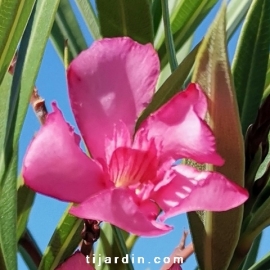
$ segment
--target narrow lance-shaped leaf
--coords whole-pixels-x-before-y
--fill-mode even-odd
[[[269,53],[268,61],[268,65],[266,77],[265,83],[263,96],[263,100],[265,100],[265,99],[269,94],[270,96],[270,55]]]
[[[16,245],[17,247],[16,238],[16,178],[18,157],[15,153],[7,164],[9,165],[4,167],[5,171],[3,175],[0,190],[0,196],[1,194],[0,203],[1,206],[0,211],[0,266],[1,270],[16,270],[17,263],[16,254]]]
[[[31,208],[32,205],[34,201],[35,196],[35,192],[26,186],[22,184],[23,185],[20,185],[18,189],[17,202],[17,241],[18,241],[24,232],[26,228],[27,223]]]
[[[244,153],[243,140],[237,106],[236,97],[232,83],[226,48],[226,24],[225,20],[226,10],[225,5],[223,5],[216,19],[207,34],[201,45],[195,64],[195,69],[192,80],[200,85],[207,95],[209,101],[208,107],[209,117],[208,121],[216,137],[217,151],[225,160],[225,164],[221,167],[214,167],[213,169],[223,174],[236,183],[243,186],[244,182]],[[202,229],[202,225],[196,223],[201,221],[193,222],[191,222],[191,230],[193,234],[194,245],[200,268],[205,270],[224,269],[228,266],[239,238],[243,212],[243,206],[226,212],[220,213],[205,212],[201,220],[204,225],[205,234],[203,231],[195,231],[195,228]],[[203,247],[200,239],[204,234]]]
[[[19,123],[17,121],[18,111],[20,99],[20,89],[19,84],[21,77],[21,72],[25,59],[25,47],[22,45],[28,45],[30,33],[29,33],[33,23],[34,14],[35,10],[34,9],[31,16],[26,30],[22,39],[22,44],[18,56],[18,66],[16,67],[14,76],[10,88],[3,90],[7,92],[2,95],[8,99],[4,101],[8,104],[3,108],[7,110],[3,113],[6,117],[4,124],[5,128],[3,138],[3,143],[1,143],[0,156],[0,237],[0,265],[2,270],[15,270],[17,262],[16,255],[16,248],[17,244],[16,237],[16,217],[17,207],[16,200],[17,192],[16,188],[18,153],[18,139],[20,131]],[[7,86],[9,86],[9,81],[7,76]]]
[[[114,234],[114,238],[115,238],[117,246],[120,252],[120,254],[122,258],[126,256],[128,256],[128,263],[126,265],[126,270],[134,270],[133,264],[129,255],[129,254],[125,241],[122,230],[119,228],[113,225],[112,224],[112,229]]]
[[[79,9],[88,28],[93,38],[94,39],[98,39],[101,37],[99,29],[98,21],[95,13],[91,3],[89,0],[77,0],[75,1]]]
[[[263,94],[267,68],[270,45],[270,24],[269,20],[270,8],[270,2],[267,0],[257,0],[252,2],[251,6],[246,17],[238,42],[232,68],[240,115],[243,133],[245,133],[248,127],[255,119]]]
[[[8,112],[8,102],[12,80],[12,76],[8,73],[6,73],[2,82],[2,84],[0,84],[0,116],[1,114],[0,121],[0,150],[1,152],[4,146],[5,136],[7,120]]]
[[[78,23],[73,10],[69,1],[67,0],[61,0],[55,17],[55,21],[53,25],[51,33],[51,37],[53,44],[56,48],[61,58],[63,59],[64,47],[66,40],[68,45],[69,51],[69,60],[71,60],[77,56],[81,51],[87,48],[87,44]]]
[[[270,158],[269,146],[270,138],[270,117],[269,113],[270,105],[270,97],[269,95],[260,108],[255,121],[249,128],[246,137],[246,155],[245,168],[249,168],[246,172],[245,182],[247,187],[251,190],[250,197],[245,206],[244,217],[239,242],[231,264],[233,269],[237,267],[244,259],[254,242],[255,238],[261,233],[264,228],[270,225],[270,162],[269,164]]]
[[[73,253],[78,246],[81,240],[81,232],[83,228],[83,222],[82,220],[68,214],[69,206],[63,215],[59,223],[56,228],[52,237],[46,249],[43,257],[41,262],[39,266],[39,270],[47,269],[52,270],[54,269],[62,262]]]
[[[266,171],[270,158],[268,154],[269,148],[268,136],[270,129],[270,117],[269,113],[270,107],[270,96],[268,96],[259,109],[257,113],[257,116],[254,122],[249,128],[246,134],[245,139],[245,153],[246,157],[245,162],[245,168],[246,174],[245,185],[248,189],[253,191],[252,193],[252,197],[256,197],[264,187],[262,184],[261,180],[254,182],[256,180],[262,177]]]
[[[218,1],[216,0],[205,0],[201,1],[187,0],[182,1],[177,1],[176,5],[173,10],[171,17],[171,24],[174,42],[176,51],[178,51],[184,44],[193,33],[198,26]],[[164,33],[159,39],[155,41],[161,63],[162,69],[168,61],[166,50]]]
[[[153,34],[150,1],[148,0],[134,0],[130,1],[122,0],[96,0],[100,29],[101,33],[103,37],[114,37],[127,36],[140,43],[144,44],[153,42]]]
[[[19,241],[18,244],[18,250],[29,270],[37,270],[37,268],[41,260],[42,254],[42,253],[38,246],[29,229],[26,229]]]
[[[95,269],[98,270],[126,270],[126,265],[121,263],[119,260],[117,264],[114,263],[114,258],[117,257],[121,257],[121,252],[116,242],[116,240],[113,229],[111,224],[107,223],[104,223],[101,228],[100,238],[99,239],[97,243],[96,251],[95,252],[96,258],[101,255],[105,257],[109,257],[112,258],[112,264],[101,263],[96,259],[95,265]],[[128,233],[122,231],[123,236],[126,240]]]
[[[21,43],[17,62],[12,86],[13,92],[11,93],[10,104],[7,127],[7,132],[6,136],[7,140],[6,143],[10,142],[16,144],[19,137],[20,133],[33,89],[42,58],[52,25],[59,1],[51,0],[45,2],[41,0],[38,0],[33,15],[33,23],[27,28],[23,39]],[[18,107],[16,110],[15,105],[18,101]],[[14,126],[14,130],[10,129]],[[13,136],[9,135],[13,134]]]
[[[252,265],[255,264],[257,256],[258,256],[259,249],[262,237],[262,233],[261,232],[254,242],[252,246],[246,260],[245,261],[241,270],[249,270]]]
[[[218,1],[193,1],[187,0],[185,1],[178,1],[178,5],[174,7],[173,12],[171,19],[172,25],[173,23],[174,33],[175,48],[177,52],[183,45],[190,35],[192,35],[194,31],[191,29],[196,29]],[[231,0],[228,5],[227,20],[227,38],[229,41],[243,20],[250,5],[253,0]],[[166,54],[166,49],[165,47],[163,30],[159,29],[158,33],[155,37],[155,43],[158,50],[162,69],[168,61]],[[197,13],[200,12],[200,15]]]
[[[166,50],[169,61],[170,67],[172,72],[176,69],[178,65],[177,61],[176,56],[172,34],[170,23],[169,5],[168,4],[167,0],[161,0],[162,4],[162,8],[163,22],[164,26],[165,38]]]
[[[261,233],[263,229],[270,225],[270,162],[269,164],[270,156],[269,150],[265,158],[266,164],[263,163],[258,171],[257,178],[260,174],[260,178],[256,180],[254,184],[257,188],[261,186],[264,188],[259,188],[259,190],[262,189],[253,203],[251,210],[245,218],[242,227],[242,231],[237,248],[238,251],[235,255],[232,262],[233,266],[238,264],[242,262],[253,243],[256,237]],[[268,134],[268,140],[270,143],[270,134]],[[255,188],[252,189],[255,191]]]
[[[28,25],[21,43],[14,75],[11,87],[10,99],[7,117],[5,140],[4,148],[12,147],[16,147],[25,116],[28,106],[30,98],[41,61],[45,48],[56,10],[59,2],[54,0],[47,1],[45,5],[42,0],[38,0],[32,15],[29,25]],[[5,150],[5,162],[7,162],[11,157],[8,150]],[[3,162],[2,158],[1,162]]]
[[[194,39],[194,35],[187,40],[187,41],[176,54],[176,58],[178,63],[180,63],[190,54],[192,50],[192,46]],[[157,89],[161,88],[160,87],[171,74],[171,72],[170,65],[168,64],[161,70],[157,85]]]
[[[16,214],[17,172],[17,153],[18,141],[26,112],[28,107],[29,100],[37,74],[42,57],[49,34],[50,29],[58,3],[57,1],[45,1],[40,0],[36,4],[21,42],[18,55],[18,59],[11,87],[11,91],[6,96],[10,101],[6,100],[8,113],[7,114],[7,121],[4,125],[6,130],[4,141],[3,152],[1,148],[0,171],[1,182],[0,211],[1,223],[0,227],[1,259],[1,269],[6,269],[11,270],[16,269]],[[9,89],[4,90],[9,92]]]
[[[153,22],[154,36],[156,33],[158,28],[161,21],[162,15],[161,1],[159,0],[154,0],[152,4],[152,9],[151,7],[152,13]]]
[[[226,26],[227,32],[227,39],[230,40],[230,38],[231,38],[241,22],[242,22],[252,2],[252,0],[240,0],[242,1],[236,0],[231,0],[228,5],[227,14],[227,28]]]
[[[268,253],[259,261],[255,264],[248,269],[250,270],[262,270],[269,269],[270,267],[270,252]]]
[[[2,0],[0,3],[0,16],[1,20],[0,43],[0,85],[2,81],[6,72],[7,71],[11,61],[22,35],[25,28],[33,7],[35,0],[15,0],[11,1],[7,0]]]

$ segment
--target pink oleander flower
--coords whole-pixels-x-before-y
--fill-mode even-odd
[[[57,105],[53,102],[53,112],[48,115],[45,123],[30,144],[23,163],[23,176],[27,185],[38,192],[65,201],[77,203],[80,205],[71,208],[70,213],[80,218],[105,221],[115,225],[134,234],[149,236],[164,234],[173,228],[163,223],[165,219],[184,212],[197,210],[224,211],[236,207],[245,202],[248,196],[246,190],[230,181],[219,173],[206,171],[201,172],[194,168],[183,165],[174,166],[175,161],[182,158],[189,158],[201,163],[209,163],[221,166],[224,162],[216,151],[214,136],[204,119],[207,109],[206,97],[198,85],[190,84],[186,90],[179,93],[145,120],[135,133],[135,123],[139,116],[151,100],[159,74],[159,59],[151,44],[142,45],[128,38],[120,38],[104,39],[97,41],[88,49],[82,52],[70,65],[67,72],[68,87],[71,106],[78,126],[87,148],[91,154],[91,159],[79,148],[80,138],[65,121]],[[163,215],[159,216],[162,209]]]
[[[82,270],[95,270],[95,269],[92,265],[87,263],[86,258],[81,252],[78,251],[76,252],[64,262],[55,269],[58,270],[77,270],[75,269]]]
[[[173,264],[168,270],[182,270],[181,266],[177,264]]]

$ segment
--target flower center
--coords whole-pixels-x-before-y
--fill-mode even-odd
[[[116,187],[130,187],[135,189],[142,183],[146,183],[150,181],[154,181],[156,176],[157,170],[157,156],[150,151],[143,151],[126,147],[118,147],[113,153],[110,161],[109,168],[111,178],[114,183]]]

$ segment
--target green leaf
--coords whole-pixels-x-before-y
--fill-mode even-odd
[[[6,134],[7,142],[13,142],[16,146],[27,110],[29,101],[43,56],[56,11],[59,1],[53,0],[49,0],[45,2],[41,0],[38,0],[34,11],[32,15],[33,19],[32,25],[28,26],[22,40],[19,52],[18,59],[13,79],[10,102],[11,106],[9,110],[7,128]],[[18,107],[16,110],[15,106],[18,101]],[[11,129],[14,125],[14,130]]]
[[[193,34],[195,30],[210,11],[219,0],[184,0],[182,1],[178,1],[172,12],[171,17],[171,24],[174,42],[175,46],[175,50],[178,51],[184,44],[188,39]],[[165,38],[162,34],[158,40],[155,40],[156,48],[158,51],[162,69],[168,61],[166,50]]]
[[[2,82],[2,84],[0,84],[0,116],[1,114],[0,121],[0,151],[4,148],[5,135],[7,121],[8,111],[8,103],[10,92],[11,85],[12,81],[12,76],[8,73],[6,73]]]
[[[184,0],[186,1],[179,1],[173,11],[171,17],[171,22],[172,32],[175,33],[180,30],[182,30],[183,31],[182,36],[188,35],[191,35],[187,33],[193,32],[196,28],[197,25],[202,21],[205,16],[204,14],[207,14],[218,1],[214,0],[207,1],[207,0],[198,1],[198,0],[193,1],[189,0]],[[189,14],[189,16],[186,15]]]
[[[4,101],[8,104],[3,108],[8,111],[3,114],[7,117],[3,125],[5,128],[3,138],[3,143],[1,143],[0,156],[0,218],[0,265],[1,269],[14,270],[17,268],[16,247],[17,247],[16,236],[16,215],[17,211],[16,206],[16,197],[17,193],[16,186],[17,174],[18,144],[18,140],[20,129],[16,123],[16,118],[18,110],[20,89],[18,86],[20,80],[21,72],[24,61],[25,51],[22,45],[22,49],[19,50],[18,60],[11,86],[11,90],[10,88],[3,89],[8,92],[3,95],[8,99]],[[29,43],[29,30],[32,26],[33,20],[33,12],[30,19],[22,40],[22,44]]]
[[[152,20],[149,0],[134,0],[130,1],[122,0],[96,0],[96,2],[101,33],[103,37],[114,37],[127,36],[140,43],[144,44],[153,42],[153,37]]]
[[[0,0],[0,16],[1,20],[0,43],[0,85],[8,68],[21,38],[35,2],[35,0],[12,0],[14,1],[6,0]]]
[[[6,100],[6,110],[7,122],[3,124],[5,128],[4,143],[0,150],[0,179],[1,183],[0,210],[0,223],[1,269],[6,269],[11,270],[16,269],[16,215],[17,211],[16,206],[16,199],[17,191],[16,187],[17,173],[17,167],[18,141],[25,116],[28,106],[29,100],[34,84],[45,47],[48,38],[54,15],[53,7],[57,7],[57,1],[54,0],[46,1],[39,0],[35,6],[21,42],[16,66],[10,92],[8,88],[4,90],[9,92],[2,95],[10,100]]]
[[[269,97],[270,93],[270,55],[269,53],[268,61],[268,65],[266,77],[265,83],[263,96],[263,100],[265,100],[268,95]]]
[[[121,258],[122,256],[120,248],[118,246],[116,237],[112,225],[108,223],[104,223],[102,227],[100,232],[100,236],[95,253],[96,257],[96,261],[95,268],[97,270],[126,270],[126,264],[124,264],[120,261],[119,260],[117,264],[114,263],[114,258],[119,257]],[[100,263],[97,259],[100,255],[104,257],[109,257],[113,260],[111,264]],[[129,234],[122,230],[121,231],[122,235],[124,239],[128,239],[127,238]],[[124,255],[128,254],[128,252]]]
[[[227,38],[229,41],[237,29],[239,25],[243,20],[250,5],[253,0],[231,0],[228,5],[227,20],[227,27],[226,25],[227,33]],[[165,66],[168,61],[166,54],[166,49],[164,41],[164,35],[163,30],[157,33],[160,34],[155,36],[155,41],[156,47],[159,51],[159,55],[161,62],[161,69]],[[183,45],[185,41],[188,37],[194,33],[187,28],[185,30],[192,33],[187,34],[189,35],[183,33],[179,30],[173,35],[175,43],[175,48],[177,52]],[[178,4],[173,8],[175,14],[179,13],[179,22],[192,19],[192,10],[189,10],[189,15],[179,11],[183,8],[184,2],[182,1],[177,1]],[[198,22],[193,22],[196,29],[204,18],[209,12],[216,3],[209,1],[208,5],[212,5],[206,7],[202,12],[200,16],[202,16]],[[187,11],[191,7],[196,4],[196,3],[200,5],[204,3],[203,1],[192,1],[192,4],[189,8],[189,4],[187,0]],[[192,21],[187,21],[187,25],[192,24]],[[182,39],[183,35],[186,35],[185,38]],[[173,22],[173,18],[171,18],[171,22]]]
[[[249,270],[252,265],[255,264],[259,249],[262,237],[262,233],[261,232],[255,240],[250,250],[243,266],[241,269],[242,270]]]
[[[0,166],[0,170],[5,170],[3,174],[0,172],[1,176],[0,199],[0,256],[0,270],[17,270],[17,263],[16,252],[17,248],[16,235],[16,187],[17,165],[17,154],[12,152],[12,158],[4,168]]]
[[[68,214],[69,206],[63,215],[53,234],[53,235],[44,253],[42,260],[38,269],[41,270],[45,269],[48,270],[53,270],[62,262],[73,253],[79,244],[82,239],[81,234],[83,227],[83,221],[73,216]]]
[[[155,35],[157,31],[161,21],[162,15],[162,11],[161,0],[154,0],[152,4],[152,11],[153,25],[154,35]]]
[[[4,155],[3,154],[3,151],[5,139],[5,134],[7,117],[8,113],[8,103],[10,92],[11,85],[12,81],[12,76],[9,74],[7,72],[2,83],[0,86],[0,116],[1,114],[0,121],[0,155]],[[0,229],[0,266],[2,270],[7,269],[7,266],[5,264],[5,260],[4,256],[8,256],[8,254],[4,255],[1,250],[2,248],[4,252],[4,247],[1,247],[1,242],[4,241],[8,241],[8,239],[5,239],[5,235],[4,234],[2,239],[2,237],[1,226]],[[6,177],[7,181],[11,181],[12,184],[16,175],[15,171],[10,171]],[[16,218],[12,215],[12,216],[8,215],[7,218],[10,220],[7,222],[12,222],[11,225],[15,221],[11,219]],[[4,168],[2,164],[0,167],[0,173],[5,171],[3,170],[7,169],[6,170],[7,173],[9,168]],[[3,191],[1,187],[0,188],[0,202],[3,195]],[[12,165],[10,166],[15,167],[14,170],[16,169],[16,160],[14,160]],[[1,224],[6,221],[5,220],[1,218],[0,219],[0,224]],[[12,191],[13,195],[12,197],[14,200],[14,194]],[[6,207],[7,205],[6,204],[2,207]],[[8,257],[7,260],[8,260],[12,258]],[[2,208],[1,206],[0,211],[1,212]],[[13,212],[12,210],[12,214],[15,214]],[[13,237],[14,235],[14,230],[13,232]],[[12,174],[11,178],[10,174]],[[7,209],[4,211],[8,211]]]
[[[61,0],[55,17],[55,21],[52,28],[51,35],[52,42],[60,56],[63,61],[64,44],[66,40],[68,45],[70,61],[78,55],[81,51],[86,49],[87,45],[83,35],[69,1],[67,0]]]
[[[246,134],[245,139],[245,157],[246,155],[245,164],[245,185],[248,190],[251,194],[250,198],[248,202],[245,207],[245,212],[249,212],[247,208],[248,204],[250,206],[254,200],[260,192],[266,183],[265,178],[265,173],[267,170],[269,162],[269,142],[270,120],[269,114],[270,104],[270,96],[268,96],[262,104],[259,109],[255,121],[249,128]],[[255,179],[257,181],[254,183]]]
[[[247,12],[252,2],[252,0],[240,0],[242,1],[236,0],[231,0],[228,5],[227,14],[227,24],[226,28],[227,32],[227,39],[230,40],[236,30],[246,15]]]
[[[65,60],[64,57],[64,52],[65,48],[66,40],[59,25],[55,22],[52,27],[51,33],[51,37],[50,37],[52,44],[54,47],[60,58],[63,62],[63,64]],[[76,55],[74,54],[74,50],[73,52],[73,56],[72,53],[70,50],[70,44],[67,51],[67,60],[71,61]]]
[[[177,93],[180,91],[193,65],[198,49],[200,44],[198,44],[188,55],[177,68],[168,78],[163,84],[160,88],[155,94],[151,102],[145,110],[138,120],[137,124],[137,128],[143,120],[153,112],[155,111],[169,100]]]
[[[263,176],[263,175],[266,171],[268,166],[269,163],[270,165],[270,151],[268,151],[268,153],[263,162],[261,163],[256,175],[256,179],[258,179]],[[268,135],[268,143],[270,143],[270,132]]]
[[[18,244],[18,250],[20,253],[29,270],[37,270],[37,269],[42,257],[42,254],[36,242],[31,233],[27,228],[26,230],[22,236]]]
[[[96,15],[92,6],[91,2],[87,0],[75,0],[75,4],[76,3],[87,26],[89,31],[94,39],[100,39],[101,37],[99,29],[98,21]]]
[[[26,228],[27,223],[31,208],[35,198],[35,192],[26,186],[24,185],[20,185],[18,189],[17,202],[17,241],[18,241],[24,232]]]
[[[125,242],[128,252],[130,253],[139,237],[139,236],[132,234],[131,234],[127,236]]]
[[[245,207],[245,211],[246,215],[242,226],[242,231],[237,248],[237,252],[233,259],[233,265],[239,265],[245,257],[253,243],[256,237],[261,233],[263,229],[270,225],[270,173],[269,162],[270,154],[269,152],[265,159],[266,163],[262,163],[257,173],[256,178],[262,177],[263,175],[263,180],[266,184],[257,196],[256,198],[253,192],[248,202]],[[268,138],[270,141],[270,133]]]
[[[165,41],[166,49],[172,73],[175,69],[176,69],[178,65],[177,61],[176,56],[173,39],[170,24],[170,16],[169,12],[168,1],[166,0],[161,0],[162,6],[162,11],[164,26],[165,37]]]
[[[269,22],[270,6],[270,2],[267,0],[254,0],[252,3],[247,15],[240,35],[232,68],[240,115],[243,133],[245,134],[247,128],[255,119],[263,94],[268,62],[270,41],[270,26]]]
[[[117,227],[113,225],[112,224],[112,228],[117,245],[121,255],[121,258],[128,256],[128,260],[127,258],[128,264],[126,264],[126,269],[129,270],[134,270],[133,264],[129,256],[129,254],[128,250],[126,246],[125,240],[122,233],[122,230]]]
[[[270,175],[269,168],[265,175],[266,177],[267,183],[266,185],[260,193],[255,202],[249,214],[245,219],[245,222],[243,228],[243,233],[241,236],[238,250],[246,250],[248,246],[248,244],[250,245],[260,232],[265,228],[270,225]]]
[[[258,262],[249,268],[249,270],[262,270],[269,269],[270,267],[270,252],[268,253]]]
[[[188,39],[186,43],[181,47],[176,54],[176,58],[178,63],[181,63],[190,52],[192,48],[193,40],[193,35],[192,37]],[[166,81],[171,74],[171,72],[172,74],[169,63],[161,70],[156,89],[157,88],[158,90],[162,84]]]
[[[223,5],[217,17],[211,26],[206,35],[199,50],[195,63],[195,67],[192,80],[200,85],[207,95],[209,100],[208,107],[209,117],[208,122],[215,135],[217,151],[226,161],[222,167],[213,167],[213,170],[221,173],[236,183],[242,186],[244,185],[244,147],[236,100],[236,96],[234,90],[228,60],[226,45],[226,20],[225,22],[226,10],[225,5]],[[191,222],[191,232],[194,232],[194,227],[201,230],[193,235],[194,245],[200,268],[204,270],[227,269],[239,239],[243,212],[243,206],[224,212],[205,212],[203,216],[198,216],[198,220]],[[204,224],[204,229],[201,225]]]

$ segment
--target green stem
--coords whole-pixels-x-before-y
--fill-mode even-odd
[[[129,256],[127,267],[126,269],[129,270],[134,270],[133,264],[132,264],[127,247],[125,243],[125,241],[122,234],[120,229],[117,227],[113,225],[112,224],[112,228],[117,244],[119,249],[121,253],[121,256],[124,257],[127,255]]]
[[[126,240],[126,246],[129,253],[132,249],[135,243],[139,237],[137,235],[131,234],[130,234]]]
[[[178,65],[176,57],[175,49],[174,45],[173,38],[170,26],[170,17],[169,13],[168,0],[161,0],[162,7],[162,11],[164,26],[165,36],[165,40],[166,48],[171,69],[172,72],[176,69]]]

